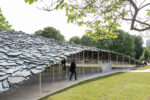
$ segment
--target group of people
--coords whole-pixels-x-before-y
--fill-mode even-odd
[[[75,60],[73,60],[70,66],[69,71],[71,72],[70,79],[71,80],[72,80],[72,76],[75,75],[75,80],[77,80],[76,67],[76,65]],[[66,71],[66,66],[67,68],[66,63],[66,59],[64,59],[64,61],[63,59],[61,63],[63,67],[63,70]]]

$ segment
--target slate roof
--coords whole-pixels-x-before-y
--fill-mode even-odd
[[[39,73],[45,69],[45,67],[53,65],[70,55],[75,53],[80,52],[84,50],[94,50],[92,51],[99,50],[96,48],[88,47],[77,45],[75,45],[63,42],[57,41],[53,39],[49,39],[42,37],[26,34],[18,33],[20,32],[11,31],[5,30],[7,31],[0,31],[0,92],[2,92],[8,90],[10,86],[11,85],[22,82],[28,79],[30,75]]]
[[[5,30],[7,31],[0,31],[0,92],[3,92],[9,89],[11,85],[20,83],[26,80],[28,80],[30,75],[35,74],[42,72],[45,68],[54,64],[55,64],[68,56],[72,54],[75,54],[82,51],[87,50],[92,51],[96,51],[100,50],[100,49],[78,45],[57,41],[53,39],[49,39],[42,37],[26,34],[18,33],[20,32],[11,31]]]

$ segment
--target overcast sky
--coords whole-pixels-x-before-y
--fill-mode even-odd
[[[2,10],[3,14],[9,22],[13,27],[14,29],[18,31],[22,30],[22,31],[30,34],[35,32],[36,31],[40,29],[43,29],[44,27],[51,26],[59,30],[65,37],[65,39],[69,40],[72,36],[77,36],[81,37],[84,33],[85,29],[84,27],[79,27],[76,25],[72,24],[68,24],[67,22],[67,18],[64,11],[56,11],[48,12],[41,10],[37,9],[36,4],[34,4],[30,5],[25,3],[24,0],[0,0],[0,6]],[[138,34],[138,32],[130,31],[129,29],[129,25],[124,23],[122,28],[123,30],[131,33],[132,34]],[[145,37],[144,40],[146,39]]]
[[[24,2],[24,0],[0,0],[0,6],[2,10],[3,14],[9,22],[13,27],[14,29],[18,31],[21,30],[25,32],[30,34],[35,32],[36,31],[40,29],[43,29],[44,27],[51,26],[57,29],[64,35],[67,40],[71,37],[76,35],[81,37],[84,33],[85,28],[79,27],[76,25],[72,24],[68,24],[67,22],[67,18],[64,11],[58,11],[48,12],[41,10],[37,9],[36,5],[29,5]]]

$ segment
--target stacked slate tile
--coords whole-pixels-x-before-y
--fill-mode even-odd
[[[48,39],[40,36],[36,36],[27,34],[23,34],[19,32],[11,31],[5,30],[7,31],[0,31],[0,92],[3,92],[9,90],[10,86],[19,84],[29,79],[29,76],[42,72],[45,68],[55,64],[59,62],[63,59],[72,54],[75,54],[82,51],[86,50],[90,50],[97,51],[98,49],[96,48],[83,46],[79,45],[71,44],[54,40],[55,39]]]

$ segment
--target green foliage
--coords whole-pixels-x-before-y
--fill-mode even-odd
[[[55,40],[65,41],[64,36],[61,34],[60,34],[59,30],[54,29],[56,28],[51,27],[47,27],[42,30],[39,30],[34,33],[35,35],[42,36],[48,38],[57,39]]]
[[[150,16],[150,9],[147,9],[146,11],[148,16]]]
[[[104,44],[104,48],[105,48],[112,51],[123,53],[127,55],[133,56],[134,54],[134,40],[133,36],[128,33],[127,33],[122,30],[118,30],[115,32],[119,33],[118,38],[112,39],[111,38],[106,40],[104,40],[104,43],[103,40],[98,41],[103,43],[100,45],[100,47],[103,47]]]
[[[116,33],[120,35],[118,35],[118,38],[113,38],[98,40],[93,40],[92,38],[91,42],[85,42],[81,43],[84,45],[84,43],[90,43],[89,46],[91,46],[91,45],[101,49],[109,50],[117,52],[123,53],[127,55],[133,56],[134,54],[134,40],[133,36],[121,30],[116,31]],[[90,41],[90,39],[87,40]]]
[[[106,38],[104,39],[111,38],[115,38],[117,37],[117,33],[113,30],[117,30],[116,29],[121,26],[120,25],[119,21],[116,18],[116,16],[119,16],[116,13],[116,8],[120,8],[122,5],[124,1],[123,0],[119,0],[119,1],[114,3],[109,1],[110,0],[105,0],[99,1],[99,5],[98,3],[97,5],[98,1],[96,0],[89,0],[86,2],[82,1],[85,3],[83,4],[88,6],[83,7],[82,8],[80,4],[76,5],[75,6],[72,2],[71,4],[65,2],[61,5],[64,5],[64,9],[66,10],[66,15],[68,18],[68,22],[71,23],[75,23],[79,25],[80,26],[86,25],[89,29],[86,31],[89,36],[95,39],[101,39]],[[104,6],[108,4],[110,3],[112,4],[108,6],[110,7],[102,7],[104,8],[103,11],[99,10],[98,12],[98,8],[101,4],[102,5]]]
[[[113,30],[116,30],[119,26],[120,28],[120,24],[117,18],[115,17],[120,16],[117,12],[116,14],[117,9],[121,8],[125,0],[120,0],[113,2],[110,0],[103,0],[99,1],[95,0],[88,0],[81,2],[84,4],[77,3],[76,5],[74,1],[70,2],[70,3],[64,0],[55,0],[58,2],[55,2],[56,10],[60,9],[64,9],[66,11],[66,15],[68,18],[68,23],[75,23],[79,25],[79,26],[83,26],[84,25],[89,28],[86,32],[89,36],[95,39],[101,39],[106,38],[104,39],[111,38],[116,38],[118,34]],[[31,4],[34,2],[39,1],[37,0],[25,0],[25,2]],[[97,9],[102,5],[103,5],[103,11]],[[54,6],[53,2],[51,5],[52,6]],[[122,14],[124,16],[125,14],[126,13]],[[85,7],[82,6],[85,5]],[[47,11],[49,10],[48,8]],[[86,20],[89,19],[91,20]],[[101,19],[100,17],[101,15]]]
[[[87,35],[82,36],[80,40],[80,38],[76,36],[70,39],[70,41],[71,43],[80,44],[82,45],[96,47],[102,49],[109,50],[117,52],[123,53],[127,55],[134,56],[136,51],[137,51],[141,53],[139,50],[135,50],[138,49],[142,46],[142,44],[138,44],[136,45],[140,46],[135,48],[135,43],[137,43],[133,40],[135,40],[134,36],[130,35],[130,34],[125,32],[122,30],[119,30],[115,31],[118,35],[119,33],[118,38],[111,38],[107,39],[95,40],[89,36]]]
[[[146,61],[150,61],[150,46],[145,48],[144,47],[144,51],[142,56],[141,59],[142,60]]]
[[[38,1],[39,0],[24,0],[25,2],[31,4]]]
[[[8,21],[6,21],[6,19],[3,15],[1,9],[0,10],[0,30],[7,30],[11,29],[11,27],[13,26],[9,25]]]
[[[143,47],[142,46],[143,42],[142,37],[138,36],[134,36],[129,34],[130,33],[125,32],[122,30],[117,30],[116,32],[118,35],[119,33],[118,38],[111,38],[107,39],[95,40],[89,36],[87,35],[82,36],[81,39],[78,37],[74,37],[70,39],[71,44],[72,43],[79,44],[87,46],[91,46],[96,47],[102,49],[118,52],[128,55],[129,55],[137,59],[139,59],[142,55],[143,51]]]
[[[97,44],[96,41],[91,38],[87,35],[85,35],[81,37],[81,44],[87,46],[91,46],[91,47],[96,45]]]
[[[135,47],[134,45],[135,54],[135,58],[138,59],[142,56],[143,50],[143,46],[142,48],[143,41],[141,36],[134,36],[135,40],[134,41]]]
[[[67,22],[70,23],[74,23],[80,26],[85,26],[89,29],[86,30],[87,35],[97,40],[102,39],[117,38],[118,34],[115,30],[116,30],[121,26],[122,20],[123,20],[127,21],[131,23],[130,28],[131,30],[140,31],[138,32],[145,31],[149,31],[150,29],[149,19],[150,15],[150,9],[146,9],[150,7],[150,3],[145,0],[139,0],[142,2],[136,2],[136,0],[55,0],[55,2],[52,1],[49,5],[48,7],[46,4],[46,7],[40,7],[44,10],[49,11],[61,9],[62,11],[62,9],[66,11],[66,15],[68,19]],[[26,0],[24,1],[30,4],[37,1],[39,0]],[[143,8],[146,13],[145,13],[142,18],[140,15],[143,14]],[[136,57],[139,58],[139,56]]]
[[[77,36],[73,36],[75,37],[70,38],[69,42],[75,44],[81,44],[81,41],[79,37]]]
[[[118,35],[119,33],[118,38],[111,38],[107,39],[95,40],[89,36],[87,35],[82,36],[80,40],[80,38],[75,36],[76,37],[71,38],[70,41],[72,43],[79,44],[87,46],[91,46],[96,47],[102,49],[109,50],[122,53],[128,55],[129,55],[137,59],[139,59],[142,55],[143,51],[143,47],[142,46],[143,42],[142,37],[138,36],[133,36],[128,33],[123,31],[124,30],[118,30],[116,31],[115,31]]]

